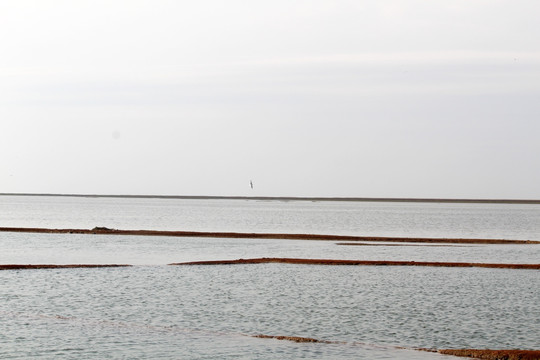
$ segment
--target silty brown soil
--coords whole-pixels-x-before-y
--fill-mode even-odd
[[[92,229],[58,229],[36,228],[4,227],[0,227],[0,232],[46,233],[65,234],[86,234],[119,235],[158,236],[181,237],[229,238],[270,239],[313,240],[340,241],[360,241],[383,242],[428,243],[446,243],[469,244],[540,244],[540,241],[526,240],[484,239],[460,239],[438,238],[419,238],[385,237],[359,236],[307,234],[256,233],[220,232],[173,231],[147,230],[124,230],[112,229],[104,227],[96,227]]]
[[[71,264],[65,265],[43,264],[21,264],[23,265],[15,264],[6,264],[4,265],[0,265],[0,270],[12,270],[35,269],[52,269],[75,268],[97,268],[120,267],[128,267],[132,265],[118,264]]]
[[[257,338],[272,339],[290,341],[300,343],[325,343],[330,344],[339,343],[334,341],[321,340],[313,338],[302,337],[292,336],[275,336],[259,334],[260,335],[257,335],[251,336]]]
[[[540,264],[502,264],[480,263],[467,263],[445,262],[428,262],[406,261],[384,261],[348,260],[326,259],[310,259],[288,258],[255,258],[253,259],[221,260],[188,262],[178,263],[173,263],[168,265],[222,265],[245,264],[281,263],[296,264],[319,265],[346,265],[369,266],[422,266],[445,267],[471,267],[494,268],[523,269],[540,269]]]
[[[441,350],[438,350],[438,353],[449,355],[479,359],[496,360],[540,360],[540,350],[500,350],[478,349],[445,349]]]
[[[392,348],[425,351],[449,355],[479,359],[494,360],[540,360],[540,350],[502,350],[480,349],[438,349],[415,348],[413,349],[396,346]],[[296,342],[299,343],[314,343],[339,344],[343,342],[323,340],[313,338],[290,336],[274,336],[259,334],[252,337],[267,339],[272,339]],[[354,344],[363,344],[361,343],[351,343]]]
[[[357,242],[353,242],[351,243],[336,243],[336,245],[345,246],[413,246],[420,247],[418,246],[425,247],[470,247],[472,246],[464,245],[457,245],[435,244],[419,244],[421,243],[413,244],[389,244],[385,243],[383,244],[369,243]]]

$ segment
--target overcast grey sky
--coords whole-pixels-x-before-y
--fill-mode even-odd
[[[539,0],[427,0],[191,1],[120,1],[0,0],[0,192],[207,195],[498,198],[540,198],[540,4]]]

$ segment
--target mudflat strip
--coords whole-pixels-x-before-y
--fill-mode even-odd
[[[443,349],[436,351],[442,354],[473,358],[479,359],[496,360],[540,360],[540,350],[501,350],[479,349]]]
[[[376,243],[353,242],[349,243],[336,243],[336,245],[345,246],[395,246],[393,247],[400,246],[405,246],[428,247],[470,247],[469,245],[465,245],[435,244],[425,244],[421,243],[409,244],[394,244],[382,243],[384,244]]]
[[[254,233],[224,232],[173,231],[149,230],[126,230],[112,229],[104,227],[96,227],[92,229],[59,229],[37,228],[5,227],[0,227],[0,232],[39,233],[72,234],[122,235],[149,236],[190,237],[221,238],[273,239],[306,240],[339,241],[359,241],[382,242],[429,243],[478,244],[510,244],[514,245],[523,244],[540,244],[540,241],[530,240],[485,239],[462,239],[440,238],[425,238],[385,237],[361,236],[335,235],[311,234]]]
[[[271,339],[282,340],[300,343],[317,343],[336,344],[340,342],[321,340],[313,338],[312,338],[293,336],[276,336],[259,334],[251,336],[256,338]]]
[[[121,264],[69,264],[65,265],[45,264],[5,264],[0,266],[0,270],[11,270],[34,269],[52,269],[75,268],[98,268],[121,267],[129,267],[133,265]]]
[[[251,259],[221,260],[172,263],[168,265],[223,265],[246,264],[281,263],[295,264],[316,265],[345,265],[368,266],[422,266],[445,267],[471,267],[494,268],[521,269],[540,269],[540,264],[504,264],[482,263],[468,263],[446,262],[429,262],[407,261],[391,261],[377,260],[373,261],[363,260],[349,260],[327,259],[311,259],[289,258],[255,258]]]
[[[438,349],[416,348],[409,348],[398,346],[389,346],[390,348],[424,351],[449,355],[479,359],[494,360],[540,360],[540,350],[516,350],[518,349],[504,350],[478,349]],[[312,338],[292,336],[277,336],[258,334],[260,335],[252,335],[252,337],[259,338],[280,340],[301,343],[313,343],[336,344],[346,344],[346,342],[333,341],[323,340]],[[364,343],[353,342],[349,344],[358,344],[365,345]]]

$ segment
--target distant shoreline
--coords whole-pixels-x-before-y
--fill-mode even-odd
[[[471,203],[506,204],[540,204],[540,199],[461,199],[439,198],[383,198],[361,197],[318,197],[258,196],[202,196],[164,195],[115,195],[93,194],[64,194],[42,193],[0,193],[0,196],[48,197],[65,197],[88,198],[114,198],[137,199],[170,199],[193,200],[244,200],[267,201],[285,201],[338,202],[405,202],[410,203],[414,202],[423,203]]]

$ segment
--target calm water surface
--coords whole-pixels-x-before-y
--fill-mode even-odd
[[[413,244],[406,246],[381,246],[377,243],[372,246],[339,246],[338,242],[328,241],[196,238],[123,236],[107,235],[4,233],[0,232],[0,241],[2,248],[0,255],[0,263],[36,264],[41,263],[64,264],[83,263],[92,264],[115,263],[142,265],[163,265],[175,262],[183,262],[205,260],[223,260],[243,258],[270,257],[323,258],[333,259],[427,261],[505,263],[540,263],[540,245],[459,245],[437,246]]]
[[[130,199],[50,197],[24,197],[0,196],[0,226],[63,228],[90,228],[101,226],[122,229],[188,230],[199,231],[278,232],[337,234],[410,237],[415,236],[473,238],[494,238],[540,240],[540,205],[487,204],[403,203],[275,201],[223,200]]]
[[[531,270],[463,268],[316,266],[281,264],[185,267],[165,265],[172,262],[259,257],[290,257],[382,260],[447,261],[514,263],[540,263],[540,245],[438,246],[339,246],[336,242],[275,240],[0,233],[0,263],[126,263],[139,265],[131,268],[0,271],[0,358],[13,359],[42,358],[125,359],[129,358],[196,359],[274,359],[278,358],[335,359],[440,359],[442,355],[414,351],[409,348],[539,348],[540,271]],[[265,202],[249,201],[0,197],[0,226],[83,228],[98,226],[128,229],[317,233],[332,234],[529,239],[540,239],[540,208],[536,205]],[[300,336],[343,342],[339,344],[301,344],[251,337],[258,334]]]
[[[526,270],[387,267],[337,267],[267,264],[258,266],[241,265],[218,267],[151,266],[122,269],[91,269],[4,271],[0,273],[2,304],[0,328],[0,358],[53,358],[61,355],[88,358],[133,358],[145,356],[156,358],[220,358],[224,357],[263,358],[437,358],[437,355],[398,350],[394,346],[416,347],[461,348],[539,348],[538,327],[540,284],[539,272]],[[252,338],[247,335],[262,334],[274,335],[290,334],[346,342],[346,344],[300,344]]]

